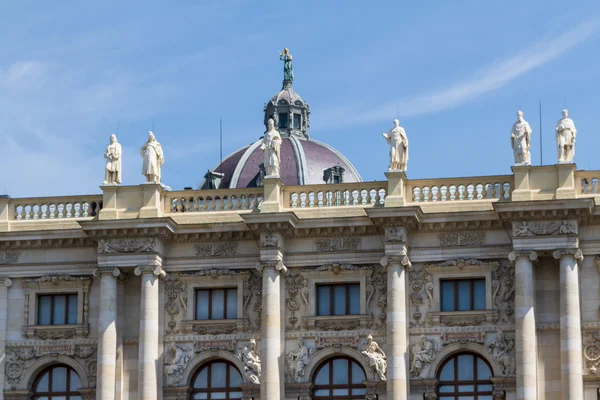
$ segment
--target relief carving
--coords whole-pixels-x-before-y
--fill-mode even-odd
[[[411,315],[412,319],[409,324],[412,326],[423,326],[426,320],[427,311],[430,310],[433,304],[433,286],[432,275],[422,269],[411,271],[408,276],[409,278],[409,284],[411,288],[410,301],[414,308],[413,312]],[[421,311],[421,307],[423,307],[423,311]]]
[[[100,239],[98,242],[98,254],[113,254],[124,253],[149,252],[157,252],[157,246],[156,239],[152,238],[142,239],[135,239]]]
[[[76,282],[81,283],[85,286],[89,287],[92,281],[92,278],[86,276],[76,277],[68,275],[50,275],[37,278],[23,279],[23,287],[26,289],[31,289],[38,288],[40,284],[44,284],[47,283],[58,286],[62,283],[71,282]]]
[[[228,269],[207,269],[188,273],[180,273],[180,277],[196,277],[205,276],[210,277],[214,279],[218,279],[221,276],[251,275],[249,271],[239,271]]]
[[[440,247],[472,246],[484,245],[485,236],[484,232],[475,232],[455,232],[443,233],[439,234],[438,238],[440,242]]]
[[[261,368],[261,362],[259,357],[256,351],[256,343],[254,339],[251,339],[248,344],[245,345],[240,349],[236,355],[240,360],[244,366],[243,372],[249,381],[254,384],[260,384]]]
[[[378,344],[374,341],[372,336],[369,334],[364,345],[360,351],[363,356],[368,360],[368,363],[378,379],[384,381],[386,380],[387,365],[386,356],[385,354]]]
[[[204,257],[219,256],[232,256],[237,254],[238,243],[209,243],[207,244],[198,244],[194,245],[196,255]]]
[[[493,279],[492,283],[493,293],[492,298],[496,307],[499,310],[498,321],[502,323],[514,323],[514,302],[515,298],[514,277],[514,266],[509,264],[502,264],[499,268],[493,275]]]
[[[13,264],[17,262],[19,258],[21,253],[18,251],[2,251],[4,252],[0,252],[0,265],[11,264]]]
[[[265,248],[275,248],[280,247],[279,240],[279,238],[274,234],[268,233],[266,233],[261,235],[260,243],[260,247]]]
[[[353,265],[347,264],[329,264],[331,265],[326,265],[318,267],[314,269],[304,269],[300,272],[310,272],[314,271],[321,272],[332,272],[336,275],[338,275],[345,271],[369,270],[374,269],[370,266],[365,266],[361,267]]]
[[[183,372],[185,368],[192,359],[193,349],[178,345],[172,342],[171,342],[166,352],[164,372],[167,386],[173,386],[180,382],[183,378]]]
[[[262,323],[262,277],[257,274],[252,274],[249,280],[244,282],[243,301],[243,309],[245,310],[245,314],[250,321],[250,325],[247,330],[254,332],[260,332]]]
[[[315,328],[322,330],[333,330],[337,331],[342,330],[350,330],[357,329],[361,322],[357,319],[353,319],[351,320],[338,321],[334,320],[319,320],[315,321]]]
[[[197,324],[192,325],[192,331],[199,335],[207,335],[230,334],[236,332],[236,324],[212,324],[211,325]]]
[[[358,250],[360,246],[360,238],[356,237],[346,237],[344,238],[322,238],[314,240],[315,247],[317,252],[326,252],[345,251]]]
[[[418,343],[413,344],[411,347],[411,354],[412,358],[410,372],[411,377],[423,378],[426,377],[429,371],[431,363],[435,358],[439,349],[437,342],[431,338],[421,335]]]
[[[585,361],[586,366],[592,374],[597,374],[597,367],[600,363],[600,331],[593,331],[591,332],[586,332],[584,336],[584,341],[583,354]]]
[[[532,235],[533,236],[564,235],[577,234],[577,225],[567,220],[563,220],[561,221],[548,221],[550,222],[527,221],[513,222],[513,236],[520,237]]]
[[[177,323],[181,321],[184,315],[180,315],[181,311],[185,311],[187,308],[187,285],[176,278],[169,277],[165,285],[165,291],[167,300],[165,306],[168,316],[166,334],[176,334],[180,333],[180,329],[177,328]]]
[[[310,362],[315,352],[315,347],[307,347],[302,337],[297,339],[297,348],[287,354],[287,363],[288,367],[287,382],[299,382],[303,378],[305,373],[304,369]]]
[[[471,317],[456,315],[447,315],[440,317],[440,324],[443,326],[451,326],[449,327],[455,326],[460,327],[471,326],[475,326],[483,324],[486,320],[486,316],[471,316]]]
[[[287,308],[292,312],[288,319],[291,329],[296,329],[299,319],[297,313],[304,303],[304,307],[308,307],[308,281],[302,277],[300,273],[294,273],[289,275],[286,279],[287,297],[286,302]],[[302,302],[298,299],[298,295],[300,295]]]
[[[367,309],[371,319],[369,324],[373,328],[380,328],[385,325],[387,314],[387,275],[385,271],[377,271],[372,277],[368,278],[366,289],[367,301],[366,299]]]
[[[486,345],[486,349],[493,355],[505,376],[514,376],[516,369],[516,361],[513,349],[514,349],[514,339],[507,337],[501,329],[498,329],[496,340],[490,342]]]

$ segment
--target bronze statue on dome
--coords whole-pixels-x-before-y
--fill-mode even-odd
[[[283,52],[280,52],[280,60],[284,60],[284,81],[288,81],[292,82],[294,78],[294,76],[292,68],[292,56],[288,48],[285,48]]]

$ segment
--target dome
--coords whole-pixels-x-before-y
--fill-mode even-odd
[[[273,97],[270,101],[273,105],[279,105],[288,104],[300,106],[304,106],[305,104],[303,100],[298,93],[294,91],[293,87],[290,85],[287,87],[285,87]]]
[[[338,151],[326,144],[318,141],[301,139],[294,136],[282,137],[281,152],[280,177],[284,185],[303,185],[348,182],[361,182],[362,180],[359,174],[352,164]],[[235,152],[230,155],[210,173],[221,176],[220,184],[211,187],[228,188],[243,188],[260,186],[264,174],[263,165],[263,153],[260,147],[262,139]],[[206,188],[206,178],[201,187]]]

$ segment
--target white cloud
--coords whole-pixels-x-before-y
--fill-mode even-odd
[[[330,118],[339,128],[339,121],[346,125],[370,122],[389,118],[398,112],[400,117],[407,117],[428,114],[450,109],[475,99],[485,94],[503,87],[521,76],[559,57],[572,48],[589,38],[598,31],[598,21],[594,20],[582,23],[556,37],[543,39],[508,59],[500,61],[467,79],[442,90],[388,102],[363,112],[357,111],[349,114],[347,108],[339,111],[344,114],[344,118]],[[332,113],[322,113],[331,117]],[[349,120],[347,115],[353,115]],[[323,124],[318,124],[321,129]]]

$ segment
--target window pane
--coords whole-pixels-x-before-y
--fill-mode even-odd
[[[315,385],[325,385],[329,384],[329,363],[327,363],[320,369],[318,374],[315,380]]]
[[[454,304],[455,300],[454,295],[454,281],[441,281],[442,301],[442,311],[454,311]]]
[[[54,318],[53,323],[55,325],[61,325],[66,324],[66,295],[58,295],[54,297],[53,312],[54,313],[53,318]]]
[[[333,362],[333,384],[348,384],[348,359],[334,359]]]
[[[474,392],[475,388],[474,385],[459,385],[458,388],[458,392]]]
[[[216,290],[212,290],[212,319],[224,319],[224,295],[225,291],[221,289]]]
[[[231,319],[236,319],[237,317],[237,289],[228,289],[227,292],[227,314],[226,318]]]
[[[346,315],[346,285],[334,285],[334,315]]]
[[[82,387],[81,382],[79,377],[75,371],[71,370],[70,373],[70,391],[77,391]]]
[[[210,366],[211,370],[211,380],[210,384],[212,388],[222,388],[226,387],[226,374],[227,364],[218,362],[220,363],[215,363]]]
[[[78,299],[77,295],[69,295],[68,298],[68,319],[67,323],[70,324],[77,324],[78,304]]]
[[[234,388],[235,388],[239,387],[242,383],[242,379],[241,375],[235,367],[231,366],[229,366],[230,372],[230,383],[229,387]]]
[[[451,386],[441,386],[439,390],[441,394],[442,393],[453,393],[455,389],[455,386],[453,385],[449,385]]]
[[[279,113],[279,122],[278,127],[281,128],[287,128],[288,124],[288,113]]]
[[[208,297],[209,290],[197,290],[196,293],[196,320],[205,320],[209,318],[208,307],[209,302]]]
[[[360,314],[360,285],[358,284],[354,284],[349,286],[350,306],[349,314]]]
[[[211,399],[226,399],[227,397],[226,393],[224,392],[214,392],[212,393],[211,394]]]
[[[491,395],[487,395],[485,396],[480,396],[479,395],[478,400],[493,400],[493,396]]]
[[[454,379],[454,372],[455,360],[453,359],[449,361],[448,361],[442,370],[440,376],[440,381],[453,381]]]
[[[48,392],[48,378],[49,372],[45,372],[39,380],[37,385],[36,388],[36,392]]]
[[[460,311],[471,310],[471,280],[461,280],[456,283],[458,283],[458,310]]]
[[[362,369],[357,363],[353,362],[351,362],[352,366],[352,383],[355,384],[359,384],[366,380],[365,374],[364,373]]]
[[[207,368],[203,368],[200,372],[196,378],[196,379],[193,384],[194,389],[195,388],[207,388]]]
[[[229,394],[229,398],[232,399],[241,399],[243,393],[241,392],[232,392],[230,393]]]
[[[51,300],[52,300],[51,296],[39,296],[38,299],[39,304],[38,305],[38,323],[41,325],[47,325],[51,324]]]
[[[193,397],[194,400],[201,400],[208,399],[208,393],[196,393]]]
[[[474,367],[475,369],[474,361],[474,357],[471,355],[461,355],[457,357],[458,359],[458,380],[464,381],[465,380],[474,380]]]
[[[486,310],[486,302],[485,279],[479,279],[474,281],[474,294],[473,292],[474,300],[474,310]]]
[[[330,315],[330,286],[317,286],[317,315],[322,316]]]
[[[489,392],[493,391],[493,385],[478,385],[478,391],[483,392]]]
[[[491,377],[491,372],[489,368],[485,362],[481,359],[477,359],[477,372],[478,380],[489,380]]]
[[[352,391],[352,395],[365,395],[366,393],[366,388],[364,389],[353,389]]]
[[[314,396],[329,396],[329,390],[325,389],[319,389],[321,390],[316,390],[314,394],[316,395]]]
[[[348,389],[334,389],[333,391],[333,395],[338,396],[348,396]]]
[[[67,379],[67,368],[63,367],[59,367],[52,369],[52,388],[53,392],[65,392],[67,389],[66,383]]]
[[[294,126],[292,127],[299,129],[301,124],[300,123],[301,119],[300,118],[300,114],[296,114],[295,112],[294,117]]]

